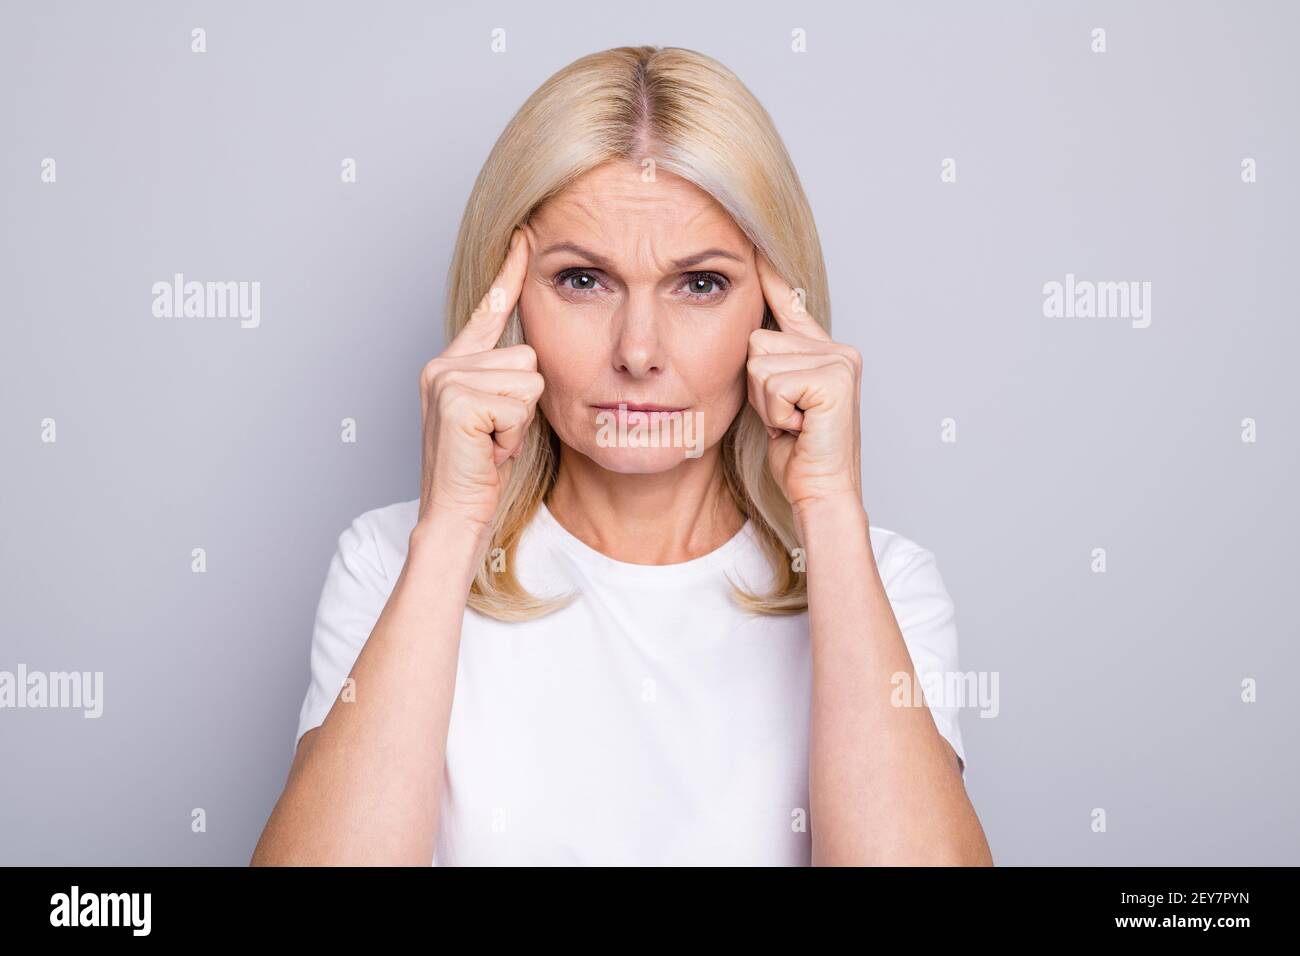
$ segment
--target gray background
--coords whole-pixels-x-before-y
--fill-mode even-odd
[[[999,864],[1300,864],[1294,543],[1297,529],[1296,246],[1300,14],[1287,3],[983,4],[659,3],[624,7],[556,1],[490,4],[9,3],[0,17],[2,495],[0,669],[104,671],[106,712],[0,710],[0,863],[245,864],[284,781],[307,673],[313,611],[337,535],[358,512],[417,495],[417,371],[439,349],[444,276],[463,201],[497,134],[530,91],[571,59],[615,44],[693,46],[732,67],[774,115],[810,195],[828,259],[837,336],[862,350],[866,503],[872,520],[934,550],[958,609],[962,668],[1000,674],[1000,716],[962,715],[971,793]],[[1041,286],[1070,272],[1087,279],[1152,281],[1153,324],[1043,317]],[[262,323],[153,318],[151,284],[172,276],[262,282]],[[359,182],[340,184],[342,158],[358,159]],[[942,158],[958,159],[958,183],[939,182]],[[208,53],[190,53],[192,27],[207,28]],[[340,442],[341,418],[358,420],[359,442]],[[1090,572],[1092,548],[1107,548],[1109,572]],[[42,158],[57,159],[58,184],[40,182]],[[1107,29],[1108,53],[1092,54],[1090,30]],[[208,573],[190,572],[193,547],[207,549]],[[58,420],[57,444],[39,441],[44,417]],[[492,28],[507,30],[507,53],[489,52]],[[958,442],[940,443],[939,422],[957,420]],[[1258,443],[1241,442],[1242,418],[1258,420]],[[1245,156],[1258,160],[1258,183],[1240,182]],[[808,52],[790,52],[793,28],[808,30]],[[206,809],[208,832],[190,832],[192,808]],[[1258,680],[1258,703],[1239,701],[1246,677]],[[1107,810],[1108,832],[1091,832],[1092,808]]]

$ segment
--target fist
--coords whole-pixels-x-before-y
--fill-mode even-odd
[[[425,366],[419,379],[423,436],[419,522],[445,514],[467,519],[481,529],[490,525],[504,485],[533,418],[544,384],[533,349],[525,344],[499,349],[495,347],[519,298],[530,258],[529,240],[521,230],[515,231],[504,263],[468,323],[442,353]]]

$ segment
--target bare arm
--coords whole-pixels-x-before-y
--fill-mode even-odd
[[[751,333],[747,370],[750,402],[768,430],[768,464],[791,505],[806,554],[813,683],[810,737],[809,788],[813,865],[992,864],[981,826],[963,786],[956,754],[940,734],[927,707],[894,707],[892,675],[903,673],[915,685],[911,659],[876,566],[861,494],[860,390],[863,362],[855,348],[836,342],[805,308],[804,300],[761,253],[756,259],[765,297],[780,331],[760,328]]]
[[[880,578],[870,544],[868,520],[858,500],[840,502],[819,502],[800,516],[808,554],[809,610],[813,665],[813,696],[810,745],[810,795],[814,865],[993,865],[990,850],[962,780],[956,754],[939,732],[927,706],[893,706],[893,675],[905,672],[912,687],[914,674],[910,656]]]
[[[412,532],[409,556],[385,607],[350,673],[355,682],[355,701],[337,700],[321,726],[304,735],[283,793],[273,811],[252,858],[252,865],[430,865],[434,849],[441,778],[465,601],[479,549],[471,526],[448,521]]]
[[[352,666],[355,700],[336,700],[320,727],[303,734],[288,779],[252,857],[251,865],[430,865],[436,844],[439,803],[462,627],[470,586],[485,556],[494,514],[545,385],[536,369],[536,355],[528,345],[496,348],[524,281],[530,252],[525,236],[518,231],[495,281],[454,341],[423,369],[420,379],[423,441],[419,518],[410,535],[406,561],[384,607]]]

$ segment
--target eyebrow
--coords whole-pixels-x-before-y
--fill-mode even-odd
[[[612,263],[605,257],[572,242],[562,242],[543,249],[539,255],[546,255],[557,252],[569,252],[585,258],[601,268],[612,271]],[[744,260],[736,254],[722,249],[713,248],[670,262],[674,269],[686,269],[710,259],[721,258],[729,259],[743,264]]]

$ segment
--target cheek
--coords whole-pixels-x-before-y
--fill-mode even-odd
[[[526,287],[520,294],[519,310],[524,339],[536,352],[539,372],[543,375],[546,385],[539,403],[543,411],[552,422],[567,398],[581,391],[583,384],[591,379],[591,350],[573,349],[573,342],[581,341],[580,330],[570,312],[546,297],[546,290]]]
[[[738,304],[726,314],[695,323],[688,340],[680,351],[678,366],[683,378],[693,386],[695,392],[705,401],[729,400],[744,393],[745,381],[744,371],[748,355],[749,334],[761,324],[762,304],[761,297],[757,303],[747,302]]]

